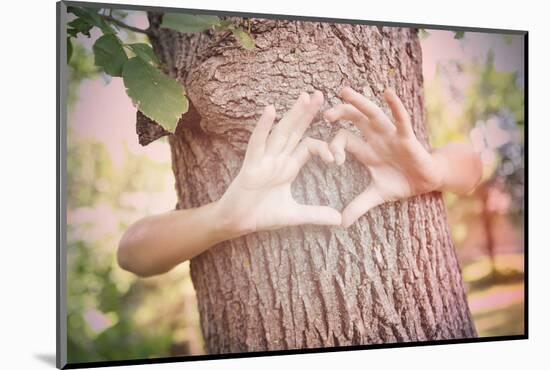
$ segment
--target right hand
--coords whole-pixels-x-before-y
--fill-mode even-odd
[[[337,165],[345,161],[346,151],[354,155],[357,160],[363,164],[370,174],[371,182],[367,188],[345,207],[342,213],[343,227],[348,227],[369,210],[383,203],[399,200],[440,189],[443,184],[445,171],[448,166],[438,155],[428,152],[416,137],[412,128],[410,117],[401,101],[393,91],[388,89],[384,96],[392,112],[393,122],[375,103],[348,87],[342,90],[341,97],[345,102],[325,111],[325,118],[330,122],[341,120],[351,121],[360,129],[364,139],[342,128],[331,143],[330,148],[335,156]]]

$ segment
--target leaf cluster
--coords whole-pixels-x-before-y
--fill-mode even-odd
[[[122,78],[128,95],[136,107],[146,116],[155,121],[170,132],[174,131],[180,118],[188,109],[188,101],[185,90],[181,83],[163,72],[161,63],[155,52],[148,43],[126,43],[121,40],[117,31],[121,26],[136,32],[136,28],[126,25],[119,19],[114,17],[111,10],[77,7],[69,7],[67,11],[77,17],[67,24],[67,62],[69,63],[73,54],[73,45],[71,40],[80,34],[89,37],[91,30],[95,27],[103,33],[93,44],[94,64],[109,76]],[[239,25],[223,20],[216,16],[168,13],[163,16],[161,28],[171,29],[183,33],[193,33],[206,31],[211,29],[217,32],[230,32],[246,50],[254,49],[255,43],[249,32]],[[147,34],[147,29],[141,31]]]

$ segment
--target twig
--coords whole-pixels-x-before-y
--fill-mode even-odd
[[[131,31],[148,35],[149,33],[148,29],[142,29],[137,27],[131,26],[109,15],[102,15],[103,18],[108,21],[113,23],[122,28],[124,28]]]

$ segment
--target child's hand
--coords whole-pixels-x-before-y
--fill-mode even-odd
[[[356,197],[342,212],[342,225],[348,227],[370,209],[380,204],[432,191],[440,188],[444,180],[445,160],[427,151],[416,138],[412,129],[410,118],[399,98],[391,89],[386,91],[385,98],[391,109],[395,124],[390,120],[378,106],[350,88],[343,88],[341,95],[342,99],[349,104],[340,104],[326,111],[325,118],[331,122],[342,120],[352,121],[361,131],[365,140],[344,129],[340,130],[329,146],[338,165],[345,161],[345,151],[352,153],[370,172],[371,182],[365,191]]]
[[[291,184],[304,164],[310,159],[311,155],[318,155],[327,163],[333,162],[334,158],[326,142],[309,138],[301,138],[322,104],[323,97],[321,92],[317,91],[311,96],[303,92],[291,109],[270,133],[275,116],[274,106],[266,107],[250,138],[242,168],[223,196],[215,205],[223,229],[232,234],[241,235],[251,232],[280,228],[286,226],[304,224],[341,225],[341,213],[329,207],[298,204],[291,195]]]

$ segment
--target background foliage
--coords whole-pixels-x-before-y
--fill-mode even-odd
[[[444,194],[452,234],[462,266],[462,273],[467,289],[469,303],[479,336],[493,336],[523,334],[524,329],[524,146],[525,108],[523,78],[523,71],[501,71],[496,66],[493,51],[488,47],[484,58],[480,60],[456,60],[446,63],[440,63],[434,79],[425,83],[427,112],[431,143],[436,147],[455,140],[469,140],[481,154],[484,164],[483,181],[471,195],[459,196],[448,193]],[[510,36],[496,34],[506,43],[510,43]]]

